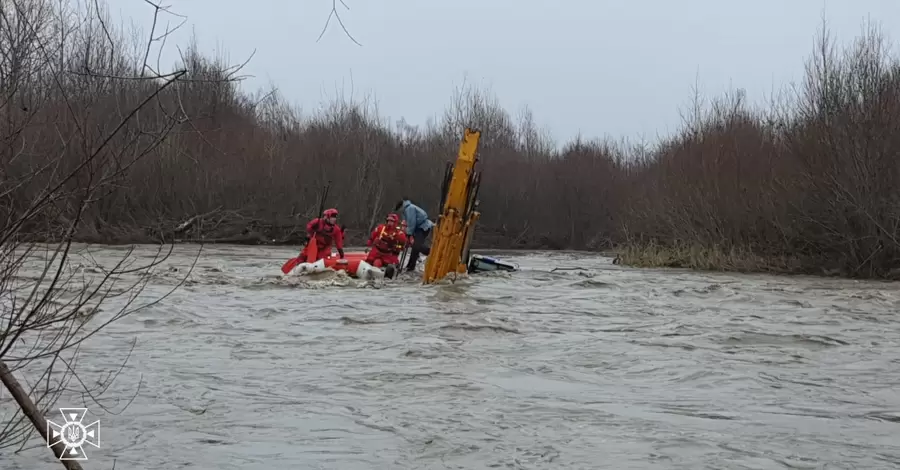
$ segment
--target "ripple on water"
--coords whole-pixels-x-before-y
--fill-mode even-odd
[[[193,272],[185,272],[196,250],[180,251],[152,276],[147,295],[162,295],[187,276],[189,283],[163,302],[125,318],[85,344],[79,362],[93,374],[115,366],[138,336],[129,364],[111,393],[136,399],[122,415],[96,413],[104,426],[104,447],[89,451],[96,468],[110,468],[114,457],[121,468],[263,469],[282,468],[356,469],[487,468],[632,469],[711,468],[895,468],[900,465],[900,393],[900,329],[896,315],[900,291],[895,284],[655,270],[635,270],[611,264],[611,259],[572,253],[511,256],[523,271],[475,277],[424,287],[413,277],[385,283],[364,283],[337,274],[316,277],[280,276],[278,268],[296,249],[207,247]],[[2,453],[3,468],[28,469],[57,464],[40,448],[12,456]],[[112,260],[123,252],[93,248],[93,260]]]

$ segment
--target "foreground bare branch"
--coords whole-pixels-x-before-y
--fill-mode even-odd
[[[181,100],[186,88],[224,89],[234,84],[240,67],[217,67],[203,61],[193,49],[191,62],[169,73],[154,72],[147,62],[153,45],[163,42],[174,30],[157,33],[158,18],[169,10],[150,1],[155,21],[143,48],[128,51],[123,31],[110,25],[103,3],[92,0],[84,11],[71,11],[46,0],[5,0],[0,11],[0,104],[0,212],[5,223],[0,227],[0,379],[21,410],[0,427],[0,449],[25,449],[35,431],[47,442],[45,413],[60,399],[72,400],[78,393],[108,412],[116,412],[100,400],[126,364],[127,356],[117,370],[86,380],[79,376],[78,360],[84,344],[107,326],[139,310],[156,305],[183,284],[194,265],[168,294],[150,300],[141,295],[155,268],[167,260],[174,247],[160,248],[150,262],[138,263],[130,251],[110,265],[99,262],[73,263],[74,240],[107,225],[113,210],[131,195],[129,184],[135,172],[166,156],[161,150],[181,132],[194,128],[197,112]],[[61,461],[69,469],[81,468],[75,461]],[[58,458],[66,449],[56,446],[52,449]]]

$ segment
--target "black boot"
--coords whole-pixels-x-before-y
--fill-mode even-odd
[[[392,279],[397,273],[395,266],[396,265],[390,264],[386,266],[384,270],[384,274],[386,279]]]

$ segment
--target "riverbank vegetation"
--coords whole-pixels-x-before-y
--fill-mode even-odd
[[[53,209],[29,216],[17,236],[24,239],[60,239],[75,216],[82,220],[72,237],[80,241],[103,243],[184,242],[298,243],[306,221],[313,217],[324,182],[332,181],[327,205],[339,208],[351,241],[359,241],[404,193],[436,215],[444,163],[454,157],[464,126],[481,128],[482,215],[475,241],[478,247],[617,249],[624,264],[842,274],[863,277],[895,276],[900,265],[900,133],[900,61],[887,53],[887,43],[873,26],[842,51],[825,35],[809,60],[805,80],[765,110],[749,106],[740,90],[697,107],[679,133],[655,145],[632,145],[610,140],[575,140],[559,147],[528,112],[510,115],[489,95],[474,89],[459,90],[441,118],[423,127],[387,123],[372,103],[339,101],[320,113],[305,117],[274,90],[244,93],[223,61],[190,47],[177,68],[185,69],[185,78],[158,92],[153,105],[136,115],[143,131],[125,132],[108,144],[108,151],[77,178],[103,177],[104,191],[81,205],[55,199]],[[143,101],[158,83],[114,78],[142,73],[126,35],[109,25],[92,33],[107,38],[103,52],[72,61],[77,67],[48,67],[34,60],[5,56],[0,65],[0,141],[4,174],[0,190],[4,215],[11,218],[24,214],[57,172],[74,169],[97,139],[59,146],[76,128],[98,129],[97,136],[117,125],[122,110]],[[67,93],[47,93],[54,83],[62,83]]]
[[[178,68],[166,74],[153,65],[151,51],[165,43],[170,32],[161,28],[166,15],[164,7],[146,1],[155,28],[130,43],[124,30],[113,28],[99,0],[82,3],[47,0],[0,0],[0,248],[0,460],[9,461],[9,454],[50,445],[57,462],[70,470],[82,469],[77,461],[57,458],[81,456],[59,439],[60,426],[52,436],[47,418],[57,400],[92,407],[94,412],[121,413],[123,393],[119,372],[105,357],[103,368],[85,370],[77,365],[86,341],[113,322],[162,300],[141,294],[153,271],[165,258],[165,250],[150,256],[123,252],[122,259],[99,261],[88,253],[89,267],[73,259],[72,241],[97,232],[96,226],[109,222],[110,227],[127,227],[128,219],[110,219],[109,204],[120,203],[135,206],[132,184],[136,175],[148,175],[146,160],[178,150],[171,142],[190,129],[195,110],[180,97],[227,86],[239,68],[225,68],[205,76],[196,69]],[[126,362],[134,343],[119,345]],[[184,62],[191,64],[198,55],[191,51]],[[29,242],[34,240],[59,242],[47,246]],[[104,396],[111,389],[116,397],[107,401]],[[151,195],[138,195],[141,201],[153,200]],[[97,446],[96,434],[85,441]],[[165,190],[167,183],[161,183],[156,189]],[[117,212],[115,217],[127,217],[127,213]]]

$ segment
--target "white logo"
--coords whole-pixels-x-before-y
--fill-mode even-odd
[[[86,425],[82,422],[87,412],[87,408],[58,408],[64,419],[62,426],[47,419],[47,442],[49,448],[62,443],[66,448],[58,459],[63,460],[88,460],[82,446],[87,443],[99,448],[99,420]]]

